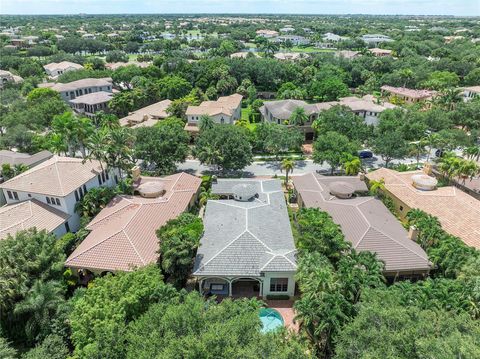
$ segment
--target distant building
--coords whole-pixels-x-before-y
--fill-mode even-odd
[[[303,36],[297,35],[282,35],[275,38],[276,42],[280,42],[283,43],[287,41],[291,41],[294,46],[306,45],[310,44],[310,40],[307,38]]]
[[[257,36],[267,38],[273,38],[278,36],[280,34],[276,31],[263,29],[264,30],[257,30],[256,32]]]
[[[358,51],[345,50],[335,51],[335,56],[338,57],[348,59],[353,59],[361,56],[361,53]]]
[[[274,54],[274,58],[278,60],[285,61],[297,61],[304,58],[308,57],[309,56],[303,53],[291,52],[279,52]]]
[[[198,106],[188,106],[186,111],[187,123],[185,129],[191,132],[197,132],[199,122],[202,116],[206,115],[211,117],[215,123],[222,124],[232,124],[241,118],[241,107],[242,95],[238,94],[234,94],[229,96],[220,97],[215,101],[204,101]]]
[[[61,96],[64,101],[68,102],[76,98],[76,97],[101,91],[108,92],[112,92],[112,78],[88,78],[66,83],[47,83],[39,84],[38,87],[43,87],[50,88],[60,93]]]
[[[46,65],[43,66],[47,74],[50,78],[55,79],[59,76],[66,72],[79,70],[84,68],[82,65],[75,63],[67,61],[63,61],[59,63],[50,63]]]
[[[389,96],[387,95],[392,95],[408,103],[415,103],[430,100],[436,95],[436,91],[430,90],[422,90],[412,89],[401,87],[396,87],[385,85],[381,87],[381,89],[383,94]]]
[[[383,49],[377,48],[373,48],[368,50],[370,52],[376,57],[387,57],[392,56],[392,50]]]
[[[480,97],[480,86],[471,86],[469,87],[465,87],[461,90],[463,90],[464,101],[468,101],[474,98]]]
[[[4,87],[4,85],[8,84],[9,83],[14,84],[18,84],[22,82],[23,82],[23,78],[19,76],[13,75],[11,72],[3,70],[0,70],[0,89]]]
[[[253,57],[258,58],[260,57],[257,53],[253,52],[237,52],[230,55],[230,58],[242,58],[244,59],[249,57]]]
[[[386,42],[390,42],[395,41],[389,37],[385,35],[379,34],[368,34],[360,37],[361,41],[362,40],[369,45],[378,46],[378,44]]]
[[[325,33],[322,37],[322,40],[326,42],[332,42],[337,43],[348,39],[348,37],[343,37],[339,35],[337,35],[333,33],[327,32],[329,33]]]
[[[12,166],[20,165],[24,165],[28,167],[32,167],[51,158],[54,155],[49,151],[45,150],[39,152],[32,155],[25,153],[16,152],[7,150],[0,150],[0,166],[4,164],[8,164]]]
[[[151,62],[145,62],[131,61],[129,62],[123,62],[107,63],[106,62],[105,67],[111,70],[115,70],[119,68],[127,66],[132,65],[142,68],[146,68],[151,65]]]
[[[94,117],[96,113],[100,111],[107,112],[109,111],[108,104],[111,101],[113,94],[112,92],[98,91],[79,96],[69,101],[70,105],[77,114],[80,114],[90,118]]]
[[[121,118],[119,121],[121,126],[125,126],[134,128],[143,127],[153,127],[157,122],[170,116],[166,111],[172,102],[172,101],[167,99],[153,104],[129,113],[126,117]]]

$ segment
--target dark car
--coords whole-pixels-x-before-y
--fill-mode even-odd
[[[442,149],[437,149],[435,152],[435,156],[438,157],[442,157],[444,152]]]
[[[373,153],[371,151],[365,150],[363,150],[359,152],[359,157],[362,159],[371,158],[373,157]]]

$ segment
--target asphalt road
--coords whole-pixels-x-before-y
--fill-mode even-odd
[[[280,169],[281,161],[269,161],[267,162],[254,162],[250,165],[246,167],[238,174],[243,177],[266,176],[272,176],[276,174],[280,176],[286,174]],[[202,165],[198,160],[188,160],[176,166],[179,171],[184,171],[199,176],[205,174],[209,174],[214,173],[214,168],[212,167]],[[311,160],[304,160],[302,161],[295,161],[295,168],[292,174],[295,175],[316,171],[329,173],[330,168],[326,163],[322,164],[316,164]],[[376,168],[384,165],[384,161],[379,157],[373,157],[373,158],[362,160],[366,168]],[[417,162],[414,158],[408,158],[403,160],[395,160],[391,163],[402,163],[409,164]]]

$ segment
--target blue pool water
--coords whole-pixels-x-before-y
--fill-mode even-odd
[[[262,323],[262,327],[261,332],[264,333],[270,332],[278,329],[279,328],[284,326],[284,322],[282,317],[280,313],[276,310],[271,308],[262,308],[260,311],[259,316]]]

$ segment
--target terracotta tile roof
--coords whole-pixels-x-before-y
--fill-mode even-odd
[[[418,99],[426,99],[430,98],[436,94],[436,91],[427,90],[423,89],[422,90],[412,89],[401,87],[396,87],[385,85],[381,87],[381,90],[394,94],[411,98]]]
[[[60,70],[65,70],[70,68],[77,69],[83,69],[83,66],[79,64],[67,61],[61,61],[63,62],[56,63],[54,62],[44,65],[44,69],[51,71]]]
[[[16,232],[30,228],[35,227],[39,230],[46,229],[49,233],[67,221],[70,216],[69,215],[59,210],[45,204],[35,199],[25,201],[0,207],[0,240],[5,238],[9,235],[14,236]]]
[[[431,265],[426,254],[419,245],[408,238],[408,233],[398,221],[383,204],[380,200],[370,196],[359,197],[347,199],[339,199],[330,194],[330,187],[339,181],[347,183],[356,191],[365,192],[367,188],[364,182],[357,177],[345,176],[337,176],[329,177],[311,173],[292,177],[295,187],[307,208],[318,208],[329,213],[335,223],[339,224],[346,239],[352,243],[353,248],[362,251],[368,251],[376,253],[379,259],[385,263],[385,271],[390,272],[420,270],[429,270]]]
[[[128,116],[121,118],[119,121],[122,126],[143,127],[142,126],[148,127],[152,126],[158,122],[156,120],[166,118],[169,116],[166,110],[170,105],[172,101],[167,99],[153,104],[129,113]]]
[[[230,116],[232,116],[234,112],[241,104],[243,96],[239,94],[234,94],[229,96],[220,97],[215,101],[206,101],[202,102],[199,106],[188,106],[186,113],[186,115],[205,115],[212,116],[220,114],[224,114]]]
[[[79,96],[74,99],[70,100],[70,103],[77,104],[81,104],[94,105],[108,102],[112,99],[113,93],[104,91],[97,91],[99,92],[95,92]]]
[[[41,151],[36,153],[32,155],[24,153],[17,152],[6,150],[0,150],[0,165],[8,163],[12,166],[23,164],[27,166],[30,166],[37,163],[49,159],[54,155],[52,153],[46,150]]]
[[[72,91],[85,88],[94,87],[112,86],[112,78],[86,78],[80,80],[74,81],[67,83],[43,83],[38,85],[38,87],[47,87],[59,92]]]
[[[0,188],[9,189],[15,191],[29,192],[54,196],[62,197],[67,195],[91,179],[97,176],[101,171],[100,163],[94,160],[83,163],[83,159],[66,157],[53,156],[53,157],[7,181],[0,185]]]
[[[398,172],[393,170],[382,168],[367,174],[367,179],[376,180],[384,179],[386,189],[393,195],[403,202],[409,207],[413,209],[420,209],[438,218],[444,230],[451,234],[460,238],[468,245],[480,249],[480,201],[460,190],[454,187],[441,187],[432,191],[422,191],[413,187],[411,177],[416,174],[424,174],[420,171]]]
[[[201,183],[201,179],[185,173],[181,173],[162,178],[150,177],[141,177],[141,183],[152,182],[163,184],[166,191],[163,196],[155,198],[145,198],[137,195],[133,196],[122,195],[114,198],[86,227],[91,232],[67,259],[65,266],[75,268],[85,268],[93,270],[126,271],[157,261],[158,241],[155,231],[171,219],[175,218],[187,209],[190,202],[197,192]]]

